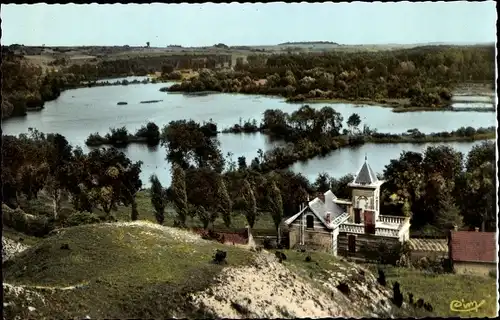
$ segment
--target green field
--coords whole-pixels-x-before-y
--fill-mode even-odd
[[[422,298],[432,304],[436,314],[445,317],[495,317],[497,314],[497,298],[496,279],[491,277],[453,274],[435,274],[419,270],[386,266],[382,267],[389,282],[399,281],[405,299],[408,299],[407,293],[412,292],[415,300]],[[485,300],[485,303],[479,308],[477,312],[457,312],[450,310],[450,303],[454,300],[462,301],[462,299],[466,302]],[[377,267],[369,264],[368,268],[377,273]]]

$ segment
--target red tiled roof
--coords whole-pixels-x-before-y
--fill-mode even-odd
[[[497,262],[497,255],[495,233],[491,232],[460,231],[459,231],[451,231],[451,258],[453,261],[472,262]]]

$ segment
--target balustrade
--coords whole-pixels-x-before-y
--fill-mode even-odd
[[[376,228],[375,231],[375,235],[378,236],[395,237],[399,237],[399,231],[394,229],[384,228]]]
[[[406,217],[393,216],[383,215],[379,215],[379,221],[382,222],[393,224],[403,224]]]

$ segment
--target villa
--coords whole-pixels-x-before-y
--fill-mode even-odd
[[[410,217],[380,215],[380,188],[384,181],[378,179],[368,163],[365,156],[365,161],[352,182],[348,185],[351,189],[351,199],[339,199],[330,190],[302,206],[299,212],[285,221],[285,224],[288,228],[290,249],[300,245],[312,249],[330,252],[334,255],[339,255],[363,258],[360,248],[364,245],[373,246],[383,242],[389,246],[409,240]]]

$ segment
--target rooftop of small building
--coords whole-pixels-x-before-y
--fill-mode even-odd
[[[365,154],[365,160],[363,164],[357,173],[355,177],[351,183],[348,184],[351,186],[376,186],[381,185],[384,181],[378,179],[376,174],[368,163],[367,157]]]

